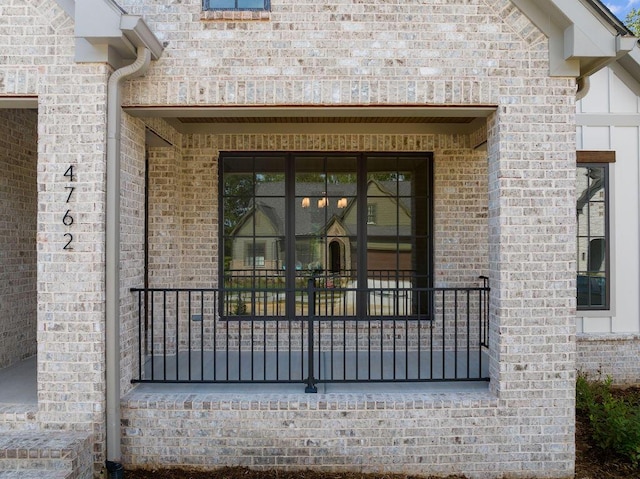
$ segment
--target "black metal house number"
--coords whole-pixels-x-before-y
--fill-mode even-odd
[[[74,221],[71,210],[67,209],[62,219],[63,226],[70,227],[73,225]],[[68,232],[63,235],[66,242],[63,247],[63,250],[73,250],[72,241],[73,243],[73,236],[71,232]],[[68,182],[73,183],[76,178],[74,174],[74,166],[70,165],[65,171],[64,176]],[[75,186],[69,185],[64,187],[67,192],[66,204],[69,204],[75,189]]]

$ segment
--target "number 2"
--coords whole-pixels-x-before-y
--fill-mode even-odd
[[[63,248],[65,250],[73,250],[73,249],[70,245],[73,240],[73,237],[71,233],[65,233],[64,236],[69,238],[67,242]]]

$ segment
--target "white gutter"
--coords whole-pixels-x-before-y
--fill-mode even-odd
[[[107,132],[106,159],[107,163],[106,180],[106,305],[106,337],[105,341],[106,357],[106,438],[107,460],[118,463],[121,458],[120,405],[120,323],[119,316],[120,294],[120,144],[121,128],[121,85],[124,80],[143,75],[149,67],[151,59],[151,49],[144,47],[137,47],[137,58],[134,63],[117,70],[109,77],[107,95]]]

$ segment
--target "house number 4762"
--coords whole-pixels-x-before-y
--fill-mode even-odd
[[[66,200],[65,204],[69,204],[72,198],[75,188],[73,185],[76,179],[74,172],[74,165],[69,165],[64,174],[64,176],[69,184],[65,186],[66,196]],[[69,228],[74,224],[74,220],[71,209],[67,209],[62,218],[63,225]],[[72,241],[73,243],[73,235],[71,232],[67,232],[63,235],[66,241],[63,247],[64,250],[73,250]]]

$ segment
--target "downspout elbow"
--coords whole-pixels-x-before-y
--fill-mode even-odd
[[[121,118],[121,86],[124,80],[143,75],[148,69],[151,59],[151,51],[144,46],[137,49],[137,57],[134,63],[114,71],[108,80],[107,91],[107,134],[106,157],[106,217],[105,240],[106,255],[105,294],[105,330],[106,410],[106,443],[107,461],[119,462],[121,457],[120,408],[120,321],[119,317],[120,297],[120,253],[120,140]]]
[[[582,100],[586,95],[589,91],[590,87],[590,80],[588,76],[583,76],[577,79],[577,83],[576,100]]]

